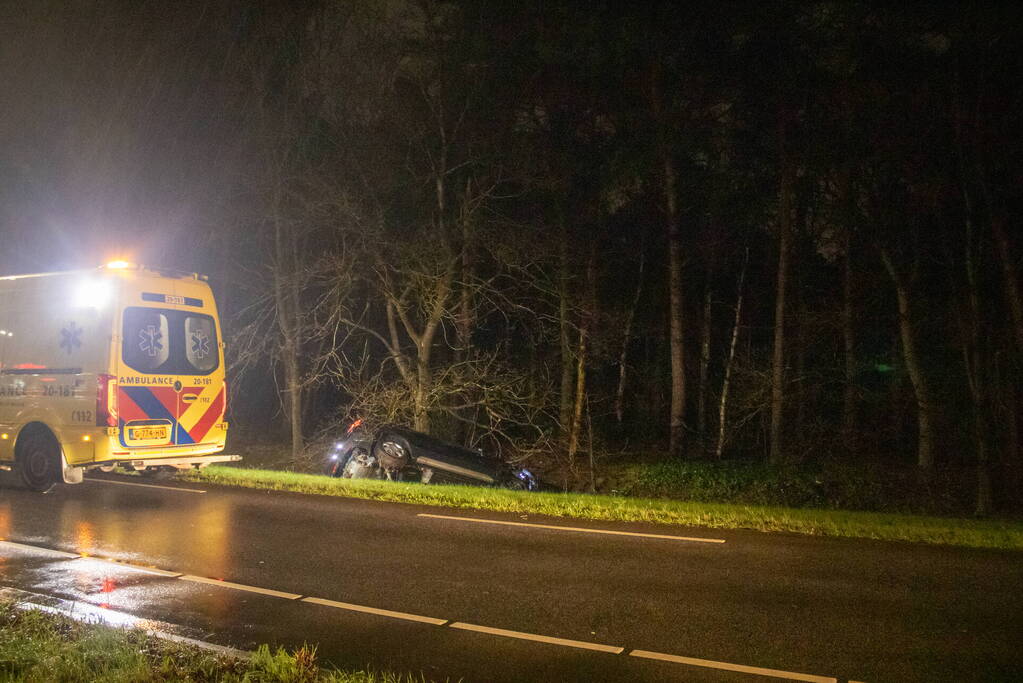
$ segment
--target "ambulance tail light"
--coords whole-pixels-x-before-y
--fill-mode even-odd
[[[96,426],[113,427],[118,426],[117,402],[117,376],[99,373],[97,380]]]

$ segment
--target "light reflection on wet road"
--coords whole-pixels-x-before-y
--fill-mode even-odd
[[[9,538],[11,531],[10,517],[11,513],[11,502],[4,500],[0,500],[0,538]]]

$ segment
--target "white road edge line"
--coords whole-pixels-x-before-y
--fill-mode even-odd
[[[95,556],[86,554],[77,556],[77,560],[88,560],[101,562],[145,573],[172,578],[177,578],[183,575],[181,572],[175,572],[152,567],[143,566],[108,558]]]
[[[490,635],[501,636],[550,644],[568,647],[604,652],[612,654],[620,654],[625,651],[623,647],[612,646],[596,643],[559,638],[484,626],[460,622],[449,623],[450,628],[476,632]]]
[[[500,525],[538,528],[561,531],[580,532],[600,534],[628,536],[671,540],[722,544],[727,542],[723,539],[679,536],[610,530],[529,523],[440,515],[419,512],[418,517]]]
[[[757,675],[811,683],[837,683],[837,679],[833,677],[826,677],[800,673],[721,662],[641,650],[632,650],[629,656],[707,668],[717,669]]]
[[[142,487],[159,489],[200,494],[204,494],[208,491],[203,490],[166,486],[128,482],[105,479],[85,479],[85,482],[95,483],[102,483]]]
[[[5,545],[20,549],[57,556],[70,559],[78,559],[81,557],[79,554],[25,544],[4,540],[0,540],[0,545]]]
[[[312,597],[303,597],[300,601],[314,604],[346,610],[411,621],[439,626],[447,623],[450,620],[430,617],[395,611],[388,610]]]
[[[272,596],[292,600],[298,600],[302,596],[297,594],[252,586],[221,580],[191,575],[181,575],[177,577],[180,580],[211,585]]]

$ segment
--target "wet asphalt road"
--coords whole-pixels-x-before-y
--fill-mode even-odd
[[[136,616],[178,624],[187,635],[246,650],[261,642],[291,646],[317,642],[320,658],[341,666],[420,672],[431,680],[724,681],[780,680],[751,673],[638,658],[633,651],[648,651],[850,681],[1023,681],[1023,554],[787,535],[586,522],[226,488],[170,485],[160,488],[88,480],[79,487],[58,487],[46,495],[0,487],[0,539],[75,554],[67,556],[0,543],[0,585],[108,608]],[[474,523],[418,516],[422,513],[720,539],[724,544]],[[618,654],[462,630],[462,623],[624,648]],[[151,573],[100,561],[98,557],[293,594],[281,597]],[[437,619],[430,624],[318,604],[298,596],[335,601]]]

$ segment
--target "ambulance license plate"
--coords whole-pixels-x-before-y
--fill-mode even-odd
[[[154,427],[145,427],[129,428],[129,440],[166,440],[168,437],[167,426],[156,426]]]

